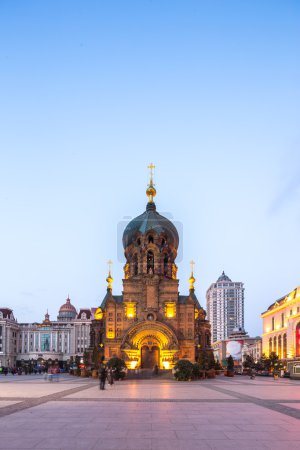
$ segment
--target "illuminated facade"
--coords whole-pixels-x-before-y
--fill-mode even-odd
[[[220,341],[225,339],[233,332],[235,328],[244,328],[244,286],[242,282],[234,282],[223,272],[216,282],[211,284],[206,294],[208,320],[211,324],[212,342]]]
[[[274,351],[281,359],[287,359],[300,358],[300,286],[285,296],[279,299],[269,307],[266,311],[261,314],[261,318],[263,319],[263,332],[262,336],[263,340],[262,347],[262,351],[267,355]]]
[[[122,295],[114,295],[112,289],[112,278],[110,270],[107,280],[108,285],[107,292],[97,312],[99,319],[93,321],[92,343],[97,348],[101,347],[105,361],[116,355],[124,360],[129,368],[139,368],[152,369],[156,365],[162,369],[170,369],[178,359],[196,360],[199,349],[210,349],[210,325],[205,318],[206,314],[195,295],[193,269],[190,278],[189,295],[179,295],[176,260],[179,238],[178,233],[173,223],[158,213],[153,199],[156,194],[153,182],[151,169],[151,176],[147,191],[148,201],[145,212],[131,221],[127,226],[123,235],[123,244],[126,261],[124,268],[123,290]]]

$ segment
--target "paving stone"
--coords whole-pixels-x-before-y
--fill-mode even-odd
[[[0,379],[0,450],[16,449],[21,450],[163,450],[205,450],[209,449],[252,450],[281,449],[300,450],[300,405],[298,394],[291,398],[291,390],[299,391],[300,381],[280,380],[276,384],[271,380],[256,380],[254,384],[244,377],[236,377],[232,379],[221,378],[190,383],[179,383],[168,380],[144,380],[116,383],[114,389],[103,392],[99,391],[97,380],[80,380],[66,375],[61,378],[61,382],[54,387],[37,378],[6,380]]]

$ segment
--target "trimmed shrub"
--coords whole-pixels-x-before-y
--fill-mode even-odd
[[[193,370],[194,366],[190,361],[186,360],[179,360],[176,364],[174,368],[174,377],[175,377],[177,381],[187,381],[193,378]]]

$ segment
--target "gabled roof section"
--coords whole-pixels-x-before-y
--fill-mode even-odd
[[[121,304],[123,301],[123,296],[121,295],[113,295],[111,289],[107,289],[107,292],[100,306],[103,310],[105,308],[108,301],[111,300],[119,304]]]

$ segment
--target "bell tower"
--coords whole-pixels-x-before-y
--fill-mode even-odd
[[[153,171],[155,167],[152,163],[148,166],[150,173],[150,177],[146,193],[148,197],[148,202],[146,206],[146,211],[128,224],[124,232],[123,238],[124,250],[126,261],[124,268],[124,278],[123,282],[124,290],[124,299],[128,297],[134,297],[141,307],[141,312],[154,311],[157,318],[163,314],[164,306],[162,302],[164,292],[168,285],[168,291],[175,303],[178,292],[177,267],[175,263],[179,241],[179,237],[176,228],[169,220],[162,216],[157,212],[154,200],[156,193],[155,185],[153,179]]]

